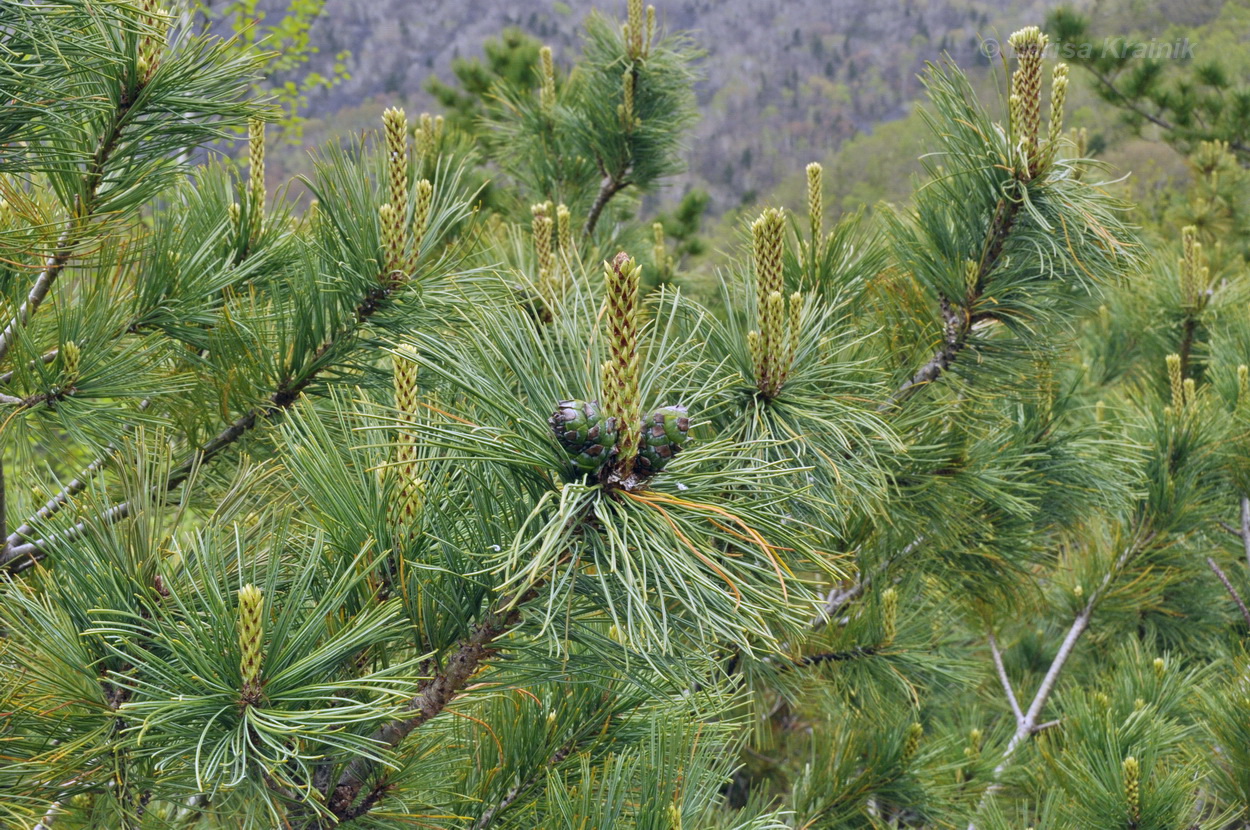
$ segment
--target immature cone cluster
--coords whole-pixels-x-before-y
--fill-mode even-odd
[[[823,167],[817,162],[808,163],[806,168],[807,188],[807,201],[810,231],[809,252],[809,275],[814,278],[823,238]]]
[[[1180,290],[1183,306],[1190,311],[1200,311],[1206,304],[1209,296],[1210,282],[1210,270],[1205,257],[1202,244],[1197,239],[1197,227],[1188,226],[1182,229],[1183,256],[1180,261]]]
[[[265,178],[265,123],[257,119],[252,119],[249,123],[249,180],[252,210],[258,218],[263,210],[266,195]]]
[[[638,292],[641,268],[627,253],[621,252],[610,262],[605,263],[609,360],[602,365],[603,402],[572,400],[560,402],[548,422],[557,440],[570,455],[573,468],[582,474],[600,471],[610,464],[613,480],[627,487],[663,469],[685,443],[690,427],[686,410],[679,406],[661,408],[645,418],[641,417],[639,382],[640,360],[638,350]]]
[[[141,34],[138,51],[137,67],[140,82],[146,84],[151,78],[158,65],[160,55],[163,50],[168,30],[169,17],[159,6],[156,0],[138,0],[138,5],[142,13],[142,22],[152,30]]]
[[[610,358],[603,366],[604,407],[607,415],[615,417],[620,424],[638,423],[641,415],[641,404],[639,388],[638,319],[638,294],[641,268],[627,253],[621,252],[610,262],[605,262],[605,275],[607,286],[607,332]],[[638,435],[625,430],[618,439],[618,461],[626,475],[631,471],[638,447]]]
[[[549,304],[553,296],[552,288],[557,272],[555,258],[552,245],[555,224],[551,216],[551,202],[532,204],[531,209],[532,218],[531,227],[539,272],[538,279],[539,290],[543,300]]]
[[[923,736],[923,726],[919,723],[913,723],[909,726],[901,755],[901,762],[905,765],[909,763],[915,756],[919,749],[920,741]]]
[[[1043,52],[1049,39],[1036,25],[1021,29],[1010,36],[1009,43],[1016,53],[1018,65],[1012,79],[1011,95],[1014,100],[1012,108],[1012,128],[1017,137],[1021,138],[1031,160],[1036,155],[1040,126],[1042,83],[1042,66]]]
[[[414,264],[419,255],[421,244],[428,229],[431,212],[433,196],[433,184],[427,179],[421,179],[416,186],[416,197],[412,228],[412,261],[409,266],[410,271]]]
[[[261,673],[263,658],[263,592],[255,586],[250,584],[243,587],[238,593],[238,626],[240,650],[241,696],[244,703],[255,705],[261,698]]]
[[[1168,374],[1171,397],[1171,407],[1173,412],[1179,414],[1183,411],[1186,403],[1185,390],[1180,356],[1176,354],[1169,354],[1165,360]]]
[[[643,56],[644,36],[643,11],[642,0],[628,0],[627,9],[627,22],[625,26],[625,37],[628,54],[631,59],[637,59]]]
[[[78,377],[81,352],[76,342],[71,340],[66,342],[60,349],[58,354],[61,362],[62,377],[65,385],[72,386]]]
[[[1235,170],[1237,166],[1236,157],[1230,152],[1230,145],[1226,140],[1201,141],[1197,150],[1192,154],[1190,161],[1203,176],[1211,176],[1223,171]]]
[[[641,445],[637,462],[638,470],[646,475],[661,471],[682,448],[687,440],[690,424],[686,408],[681,406],[662,407],[642,421],[641,436]]]
[[[431,159],[435,157],[441,144],[444,128],[444,116],[432,116],[428,113],[422,113],[419,119],[419,125],[414,132],[414,140],[416,153],[420,160]]]
[[[665,228],[659,221],[652,224],[653,238],[653,258],[661,280],[671,277],[675,265],[673,257],[667,252]]]
[[[245,234],[242,225],[242,213],[240,204],[235,202],[228,206],[227,211],[231,232],[232,238],[236,240],[242,240]]]
[[[1052,75],[1050,118],[1048,141],[1048,152],[1053,153],[1057,146],[1062,133],[1063,123],[1063,116],[1069,79],[1069,70],[1067,65],[1060,63],[1054,67]]]
[[[554,63],[552,49],[548,46],[543,46],[540,50],[540,72],[541,76],[540,99],[540,107],[549,114],[555,106],[556,94]]]
[[[567,206],[563,204],[559,204],[556,209],[558,250],[560,261],[566,267],[571,268],[575,253],[573,243],[571,213]]]
[[[390,513],[393,524],[410,526],[421,510],[423,498],[423,482],[417,475],[417,464],[419,457],[419,443],[415,435],[401,427],[396,436],[394,468],[398,484],[396,501],[391,504]],[[417,383],[418,369],[415,360],[418,352],[411,346],[406,344],[400,346],[392,357],[393,379],[396,408],[403,418],[416,421],[421,415]]]
[[[892,587],[885,590],[882,594],[882,612],[883,634],[881,645],[887,646],[893,643],[897,635],[898,595],[896,589]]]
[[[627,68],[623,73],[623,102],[618,107],[618,113],[623,129],[627,132],[631,132],[639,123],[634,112],[635,86],[635,76],[632,68]]]
[[[790,374],[799,341],[803,295],[795,293],[790,296],[788,308],[783,293],[783,262],[784,214],[780,210],[768,209],[752,224],[754,261],[756,278],[758,329],[747,333],[757,387],[765,397],[772,398],[779,394]]]
[[[604,414],[597,401],[568,400],[560,402],[548,422],[557,440],[569,454],[571,467],[578,473],[595,473],[617,458],[621,435],[616,418]],[[687,439],[690,423],[685,406],[662,407],[641,421],[639,431],[639,447],[635,465],[636,475],[644,477],[660,472],[683,447]]]
[[[551,201],[531,205],[533,239],[538,267],[537,289],[542,308],[540,316],[544,322],[551,322],[554,318],[555,310],[564,293],[564,265],[569,262],[569,250],[572,244],[569,212],[563,204],[553,209]]]
[[[965,750],[965,755],[974,759],[980,756],[983,737],[983,731],[977,728],[973,728],[969,733],[969,745]]]
[[[405,212],[408,202],[409,160],[408,137],[409,122],[403,109],[389,108],[383,112],[383,118],[388,158],[388,171],[389,203],[401,213]]]
[[[1140,804],[1140,765],[1135,757],[1129,756],[1123,760],[1122,768],[1125,796],[1128,807],[1130,821],[1136,824],[1141,818]]]
[[[381,230],[384,256],[384,268],[391,282],[397,283],[403,281],[403,255],[404,241],[402,212],[389,203],[379,206],[379,222]]]
[[[402,283],[415,268],[422,240],[428,225],[434,188],[428,179],[417,181],[411,226],[408,223],[410,159],[408,145],[409,122],[403,110],[389,107],[383,114],[384,131],[387,150],[387,185],[390,202],[379,206],[379,222],[381,231],[384,269],[389,282],[394,285]],[[433,130],[432,123],[428,114],[422,114],[422,123]],[[422,130],[418,130],[418,148],[420,148]]]
[[[1250,368],[1245,364],[1240,364],[1237,369],[1238,386],[1237,407],[1240,410],[1245,411],[1250,408]]]

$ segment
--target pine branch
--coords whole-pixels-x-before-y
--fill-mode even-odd
[[[418,694],[410,700],[407,709],[413,715],[382,726],[370,738],[380,746],[394,747],[415,730],[438,715],[453,701],[490,656],[495,653],[494,642],[514,629],[521,619],[520,606],[537,595],[537,588],[532,588],[524,594],[501,603],[501,610],[489,613],[446,661],[445,668],[420,685]],[[328,807],[335,816],[343,820],[352,809],[353,804],[376,765],[372,759],[358,755],[343,770],[332,793],[327,793]]]
[[[5,551],[19,544],[33,531],[36,523],[45,521],[61,510],[72,498],[83,490],[95,475],[113,456],[117,449],[116,444],[108,444],[101,455],[96,458],[73,479],[11,533],[7,535],[4,545]],[[148,398],[139,403],[140,411],[146,409],[151,402]],[[133,427],[128,425],[125,431],[129,432]]]
[[[966,314],[961,313],[962,309],[956,310],[947,298],[942,297],[940,301],[941,315],[943,319],[943,338],[942,343],[931,358],[909,378],[884,402],[878,406],[878,412],[885,412],[891,410],[912,394],[921,386],[935,381],[949,368],[965,345],[967,336],[970,330]]]
[[[795,661],[792,667],[797,668],[814,666],[832,662],[844,662],[865,657],[878,656],[883,653],[879,646],[859,646],[847,651],[837,652],[827,652],[804,656]]]
[[[330,339],[314,353],[309,363],[315,367],[299,378],[284,382],[269,397],[265,406],[252,409],[235,420],[210,441],[196,449],[172,469],[164,484],[165,492],[171,491],[189,479],[197,469],[227,449],[257,425],[284,411],[295,403],[324,367],[323,360],[337,347],[354,335],[382,306],[392,290],[387,282],[374,288],[356,308],[352,321],[344,327],[338,336]],[[21,572],[43,558],[51,545],[75,540],[97,521],[110,524],[128,517],[137,507],[132,500],[111,507],[92,520],[84,520],[61,532],[44,539],[33,540],[12,547],[0,554],[0,568],[8,568],[14,572]]]
[[[1050,724],[1039,724],[1040,715],[1077,643],[1089,625],[1096,607],[1115,577],[1134,556],[1152,542],[1156,535],[1153,530],[1142,537],[1140,541],[1130,545],[1122,552],[1073,621],[1027,710],[1020,721],[991,777],[992,782],[983,795],[977,809],[978,813],[1002,786],[1000,779],[1015,753],[1025,740],[1043,728],[1049,728]],[[967,830],[976,830],[975,818],[968,826]]]
[[[124,92],[103,135],[102,135],[83,179],[84,189],[75,199],[75,208],[69,224],[60,235],[26,299],[0,335],[0,360],[4,359],[12,345],[18,329],[26,324],[36,312],[71,258],[73,249],[77,241],[76,232],[86,227],[93,216],[98,190],[104,179],[105,168],[116,149],[131,106],[131,97]]]
[[[1242,539],[1248,567],[1250,567],[1250,497],[1243,496],[1241,500],[1241,518],[1240,535]]]
[[[1206,562],[1229,593],[1240,611],[1248,627],[1250,627],[1250,612],[1242,598],[1227,576],[1212,557],[1207,557]]]
[[[1014,226],[1020,209],[1020,201],[1004,198],[999,201],[989,227],[974,281],[963,303],[957,305],[945,296],[940,297],[940,310],[943,322],[943,339],[933,356],[878,407],[878,412],[886,412],[898,406],[924,385],[936,381],[954,362],[967,343],[967,338],[979,319],[970,312],[979,299],[984,280],[998,265],[1006,240]]]
[[[52,363],[57,357],[59,353],[59,349],[52,349],[39,357],[31,361],[28,365],[32,367],[39,363],[46,365]],[[16,371],[11,370],[0,375],[0,385],[6,384],[12,381]]]
[[[1016,719],[1017,727],[1024,721],[1025,716],[1020,707],[1017,697],[1005,668],[1001,650],[994,634],[991,630],[988,634],[988,641],[993,661],[1005,695]]]
[[[832,621],[835,615],[846,605],[861,597],[874,580],[883,575],[901,559],[912,553],[926,540],[921,535],[909,543],[900,551],[883,562],[870,574],[861,574],[855,583],[848,587],[835,587],[830,590],[820,612],[811,620],[810,627],[816,631]]]
[[[62,802],[59,800],[51,803],[40,820],[31,830],[50,830],[57,815],[61,812]]]
[[[1177,127],[1165,118],[1144,109],[1114,84],[1113,80],[1107,77],[1085,63],[1085,67],[1105,89],[1109,93],[1127,109],[1153,124],[1170,133],[1177,133]],[[1236,139],[1226,138],[1225,140],[1230,148],[1242,154],[1250,154],[1250,146]]]
[[[1182,377],[1187,376],[1190,359],[1197,332],[1198,319],[1194,314],[1186,312],[1182,328],[1182,337],[1178,351],[1180,359],[1180,369]]]
[[[506,810],[522,795],[537,783],[541,774],[545,771],[558,765],[566,759],[576,746],[576,738],[563,746],[548,759],[540,769],[536,771],[524,781],[515,785],[508,791],[500,802],[487,810],[474,825],[474,830],[484,830],[491,825],[496,817]]]
[[[587,216],[583,229],[583,235],[589,237],[595,229],[602,213],[611,199],[619,192],[630,184],[628,178],[619,179],[609,174],[605,174],[595,200]]]

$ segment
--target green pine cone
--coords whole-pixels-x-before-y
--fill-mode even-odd
[[[689,419],[686,408],[681,406],[672,406],[659,409],[642,422],[642,442],[639,452],[639,465],[644,472],[653,473],[661,471],[667,464],[682,448],[687,438],[689,429]]]
[[[604,417],[597,401],[586,401],[570,400],[560,402],[549,420],[552,431],[559,442],[571,456],[571,463],[576,470],[586,473],[597,471],[610,457],[617,439],[616,418]]]

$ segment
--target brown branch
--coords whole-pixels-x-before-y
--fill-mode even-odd
[[[619,178],[605,173],[600,189],[583,225],[583,235],[589,237],[595,229],[603,211],[611,199],[620,191],[632,183],[626,178]]]
[[[925,540],[924,536],[919,536],[908,544],[900,551],[879,564],[873,572],[868,574],[861,573],[855,583],[849,586],[831,588],[821,609],[810,622],[810,628],[816,630],[831,622],[836,614],[845,606],[861,597],[874,580],[885,574],[893,565],[916,550]]]
[[[804,656],[794,661],[791,667],[795,668],[808,667],[834,662],[844,662],[861,658],[881,655],[884,653],[879,646],[860,646],[847,651],[818,653]]]
[[[979,319],[970,312],[979,299],[984,280],[998,264],[1007,239],[1015,224],[1020,208],[1020,201],[1004,198],[999,201],[987,232],[975,278],[963,302],[958,306],[945,296],[940,297],[940,310],[943,322],[943,339],[932,357],[910,377],[878,407],[878,412],[886,412],[896,407],[922,387],[937,380],[950,367],[967,344],[968,336]]]
[[[415,730],[441,713],[459,694],[488,658],[495,653],[494,641],[514,629],[521,619],[520,606],[536,595],[538,589],[532,588],[522,596],[502,602],[500,610],[490,612],[447,660],[444,668],[419,686],[418,694],[411,699],[406,708],[411,715],[387,724],[375,731],[371,738],[376,744],[393,748]],[[343,820],[353,809],[353,804],[376,766],[371,758],[357,756],[344,768],[332,793],[327,793],[327,806],[336,817]]]
[[[1248,627],[1250,627],[1250,611],[1240,595],[1224,572],[1212,557],[1207,557],[1206,561],[1210,568],[1222,583],[1239,609]]]
[[[1187,312],[1182,327],[1182,336],[1178,352],[1180,360],[1180,370],[1182,378],[1187,376],[1192,351],[1196,336],[1198,320],[1193,314]]]
[[[955,309],[947,298],[941,297],[940,308],[943,321],[943,341],[930,359],[910,377],[885,401],[878,406],[878,412],[885,412],[891,410],[916,391],[921,386],[935,381],[949,368],[966,344],[967,337],[971,329],[967,315],[960,309]]]

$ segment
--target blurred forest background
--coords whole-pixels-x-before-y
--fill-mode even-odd
[[[695,275],[719,264],[743,223],[764,203],[798,208],[804,197],[803,163],[821,161],[833,190],[825,204],[833,217],[911,194],[927,134],[918,104],[922,66],[948,55],[969,73],[984,101],[1001,95],[1005,74],[997,46],[1018,26],[1044,20],[1066,5],[1089,19],[1089,36],[1118,49],[1123,39],[1150,44],[1189,44],[1193,59],[1182,53],[1178,62],[1200,65],[1217,57],[1227,70],[1243,78],[1250,67],[1250,4],[1242,0],[1081,0],[1075,4],[1044,0],[998,3],[962,0],[673,0],[660,8],[662,25],[670,31],[689,30],[704,53],[698,90],[700,116],[685,152],[688,168],[645,202],[643,213],[698,223],[697,240],[683,246],[685,271]],[[264,38],[266,29],[281,29],[293,8],[308,18],[295,46],[307,60],[279,67],[269,81],[277,88],[299,89],[298,120],[287,125],[284,143],[274,147],[268,175],[275,183],[311,169],[306,147],[367,131],[386,104],[445,115],[453,125],[470,128],[488,87],[500,76],[535,87],[538,47],[551,45],[559,68],[577,55],[582,21],[593,6],[554,0],[444,2],[440,0],[278,0],[218,3],[206,5],[226,25]],[[1170,195],[1185,192],[1191,174],[1184,156],[1095,95],[1090,73],[1076,72],[1068,125],[1089,130],[1089,152],[1126,176],[1127,196],[1153,213],[1167,213]]]

